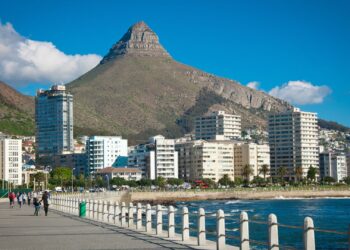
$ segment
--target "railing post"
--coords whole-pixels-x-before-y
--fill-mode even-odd
[[[315,250],[315,239],[314,228],[314,224],[312,218],[308,217],[307,216],[304,220],[304,249],[307,250]]]
[[[169,206],[168,211],[168,236],[169,238],[173,238],[175,235],[175,211],[173,206]]]
[[[248,214],[245,212],[241,212],[240,217],[240,235],[241,245],[240,249],[243,250],[248,250],[250,249],[249,236],[249,229]]]
[[[270,214],[268,218],[269,228],[269,249],[272,250],[279,250],[279,242],[278,229],[277,218],[275,214]]]
[[[126,209],[125,202],[122,202],[121,207],[121,226],[126,226]]]
[[[100,221],[103,219],[102,214],[102,201],[100,200],[98,200],[98,204],[97,215],[97,220]]]
[[[206,235],[205,218],[205,210],[203,208],[199,208],[198,213],[198,246],[202,246],[206,244]]]
[[[92,217],[95,221],[96,217],[96,200],[93,200],[93,206],[92,213]]]
[[[182,222],[182,241],[187,241],[189,238],[189,214],[188,209],[187,207],[183,207]]]
[[[161,205],[157,205],[156,218],[156,233],[157,235],[161,235],[162,233],[163,228],[162,217],[162,207]]]
[[[128,226],[129,228],[133,227],[134,221],[134,208],[133,203],[129,203],[128,219]]]
[[[147,204],[146,209],[146,232],[151,232],[152,230],[152,209],[150,204]]]
[[[137,205],[137,214],[136,229],[140,230],[142,226],[142,206],[139,202]]]
[[[101,219],[101,221],[105,221],[106,217],[105,211],[106,209],[106,201],[104,200],[103,199],[102,203],[101,216],[102,214]]]
[[[89,200],[89,211],[88,216],[89,214],[89,219],[93,218],[92,217],[92,207],[93,209],[92,205],[93,206],[92,202],[93,202],[90,198]]]
[[[120,212],[119,202],[117,200],[115,203],[114,218],[114,224],[120,225],[120,214],[121,210]]]
[[[226,245],[225,225],[225,218],[224,211],[220,209],[217,212],[217,240],[216,242],[217,248],[215,249],[220,250],[225,249]]]
[[[112,216],[110,216],[111,210],[111,202],[109,201],[107,201],[107,220],[109,224],[111,221],[110,217]]]

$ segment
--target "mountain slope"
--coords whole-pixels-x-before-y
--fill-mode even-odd
[[[174,137],[191,131],[194,117],[215,110],[221,109],[234,113],[242,115],[242,127],[266,127],[266,119],[269,113],[283,111],[291,107],[287,102],[277,99],[263,92],[252,89],[242,85],[235,81],[218,77],[180,63],[174,60],[159,42],[158,36],[143,22],[139,22],[128,29],[126,33],[110,50],[99,65],[76,80],[67,85],[68,90],[74,95],[74,113],[76,134],[110,134],[127,136],[133,142],[143,140],[152,135],[160,133],[169,137]]]
[[[143,21],[129,28],[128,32],[111,49],[98,66],[78,79],[67,85],[69,91],[74,95],[75,121],[77,129],[84,133],[87,129],[91,132],[99,132],[103,134],[121,134],[135,140],[142,140],[155,133],[161,133],[167,136],[178,136],[185,132],[191,131],[193,117],[207,112],[213,109],[224,109],[234,113],[243,114],[243,125],[254,124],[261,127],[266,125],[265,119],[268,112],[285,110],[290,106],[286,102],[273,98],[265,93],[248,88],[234,81],[214,76],[189,66],[176,62],[160,44],[157,36]]]
[[[34,99],[30,97],[21,94],[6,84],[0,81],[0,131],[8,134],[17,135],[34,135]]]

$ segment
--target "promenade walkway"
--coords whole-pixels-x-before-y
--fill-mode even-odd
[[[148,235],[143,234],[123,228],[96,222],[93,222],[77,217],[61,214],[58,212],[49,211],[49,214],[46,218],[42,210],[38,217],[33,216],[34,209],[25,205],[21,208],[10,209],[7,203],[0,203],[0,250],[11,249],[27,249],[31,250],[48,249],[66,249],[64,250],[76,249],[173,249],[177,250],[190,249],[186,246]]]

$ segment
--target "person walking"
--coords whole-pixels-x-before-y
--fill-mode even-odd
[[[18,197],[18,202],[20,209],[22,206],[23,199],[23,195],[21,192]]]
[[[35,197],[34,199],[33,197],[33,204],[35,208],[34,216],[38,216],[41,204],[40,203],[38,200],[39,199]]]
[[[48,210],[50,202],[49,197],[49,193],[46,191],[45,191],[42,196],[42,198],[40,202],[42,201],[44,206],[45,216],[49,215],[48,214]]]
[[[23,192],[22,195],[22,199],[23,205],[26,204],[27,196],[25,192]]]
[[[28,192],[27,196],[28,202],[28,206],[30,206],[32,194],[31,192]]]
[[[16,195],[12,192],[10,192],[9,195],[10,207],[13,208],[14,208],[14,205],[15,201],[14,201],[16,197]]]

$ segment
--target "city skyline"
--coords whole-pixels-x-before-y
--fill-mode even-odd
[[[283,3],[276,1],[269,1],[263,4],[257,1],[247,3],[223,1],[219,3],[204,2],[199,5],[196,1],[190,3],[180,2],[171,2],[164,4],[154,1],[149,4],[139,2],[135,5],[112,3],[98,4],[94,2],[84,3],[76,1],[70,4],[50,2],[43,5],[36,0],[28,4],[23,2],[17,9],[16,4],[4,0],[4,7],[0,12],[0,45],[11,52],[15,47],[8,47],[6,41],[11,40],[13,46],[24,43],[27,47],[21,47],[33,61],[38,60],[38,65],[45,65],[48,69],[22,74],[16,71],[16,79],[5,71],[5,60],[9,55],[0,50],[0,59],[5,59],[0,70],[3,80],[23,93],[33,95],[38,88],[46,88],[55,83],[59,83],[59,78],[49,72],[55,72],[57,65],[67,64],[78,71],[67,67],[58,73],[67,77],[67,83],[92,68],[131,25],[143,19],[159,35],[160,41],[171,55],[178,61],[220,76],[238,80],[241,84],[256,88],[288,101],[306,111],[318,112],[321,118],[335,121],[350,126],[350,117],[346,116],[350,93],[347,70],[349,66],[347,59],[350,52],[346,45],[350,42],[349,18],[346,14],[350,8],[350,4],[345,1],[339,1],[335,4],[330,1],[298,1]],[[48,66],[41,60],[42,55],[38,52],[46,52],[53,57]],[[24,61],[16,61],[17,53],[11,55],[20,67]],[[182,12],[180,20],[178,17],[178,11]]]

